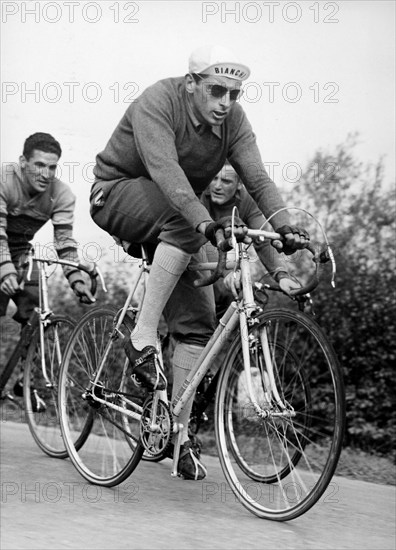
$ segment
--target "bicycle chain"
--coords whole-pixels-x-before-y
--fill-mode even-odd
[[[159,399],[158,404],[166,410],[167,419],[169,423],[169,428],[165,445],[160,449],[154,449],[153,445],[149,446],[144,436],[143,424],[141,420],[140,433],[140,441],[145,449],[151,456],[159,458],[165,456],[171,444],[171,438],[173,431],[173,419],[168,405],[163,401]],[[126,436],[131,437],[131,433],[120,424],[113,419],[107,412],[105,404],[97,403],[94,400],[87,399],[88,402],[96,412],[123,432]],[[145,411],[152,405],[153,399],[150,395],[146,400],[143,406],[142,419],[145,417]],[[112,392],[106,388],[102,387],[100,388],[106,393],[113,393],[119,395],[129,395],[124,392],[116,391]],[[97,407],[93,406],[93,402],[97,404]],[[164,439],[163,437],[160,439],[161,443]],[[150,419],[150,414],[148,416]]]

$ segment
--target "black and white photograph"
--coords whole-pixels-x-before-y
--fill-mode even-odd
[[[0,269],[0,549],[158,549],[395,550],[396,541],[396,369],[395,2],[391,0],[272,0],[268,1],[142,0],[2,0],[0,47],[1,108]]]

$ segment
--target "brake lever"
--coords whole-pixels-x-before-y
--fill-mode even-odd
[[[104,292],[107,292],[107,289],[103,275],[101,271],[97,265],[95,263],[94,268],[95,272],[96,271],[97,276],[98,276],[101,283],[102,288]]]

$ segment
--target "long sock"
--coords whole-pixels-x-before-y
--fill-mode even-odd
[[[138,321],[131,338],[133,344],[136,349],[142,350],[146,345],[156,345],[157,330],[161,315],[164,308],[181,275],[185,270],[191,258],[190,254],[167,243],[161,242],[158,246],[155,252],[146,289],[146,291]]]
[[[195,365],[204,347],[196,345],[179,342],[177,342],[175,348],[173,358],[173,378],[172,399],[174,398],[185,380],[188,374]],[[194,393],[193,395],[186,404],[178,418],[179,423],[183,424],[182,436],[181,443],[188,441],[188,424],[194,399]]]

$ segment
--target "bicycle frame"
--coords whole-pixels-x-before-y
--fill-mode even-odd
[[[35,260],[38,268],[39,278],[38,277],[39,286],[39,306],[34,309],[39,321],[39,332],[41,359],[41,363],[42,373],[47,387],[51,388],[53,385],[47,372],[47,368],[45,358],[45,337],[44,332],[47,325],[51,323],[51,319],[53,312],[49,305],[48,286],[47,282],[49,277],[48,268],[53,263],[65,266],[82,268],[81,265],[71,261],[56,259],[52,260],[40,258],[33,258],[33,249],[28,255],[28,268],[26,278],[29,282],[33,267],[33,263]],[[57,332],[55,332],[56,343],[56,352],[58,364],[60,366],[62,358],[59,340],[57,336]],[[100,272],[98,272],[104,291],[106,291],[104,280]],[[87,269],[84,270],[89,273]]]
[[[227,267],[241,270],[242,284],[242,298],[232,302],[220,320],[218,326],[202,352],[195,367],[189,374],[171,404],[171,412],[174,419],[174,433],[182,434],[182,425],[177,423],[177,419],[186,404],[194,393],[215,359],[226,343],[232,339],[239,327],[242,345],[244,369],[248,392],[248,396],[257,414],[262,417],[267,417],[270,413],[259,405],[252,382],[249,337],[249,327],[257,322],[257,316],[262,310],[255,301],[253,291],[250,268],[251,263],[247,246],[239,242],[236,262],[230,262]],[[262,332],[261,343],[263,347],[268,384],[265,390],[269,403],[275,402],[282,411],[271,413],[276,416],[290,416],[294,414],[291,408],[282,402],[277,389],[267,335],[265,328]],[[144,289],[150,269],[147,256],[142,246],[142,261],[139,267],[139,274],[118,316],[112,338],[118,337],[121,326],[140,281],[144,281]],[[121,413],[126,416],[139,420],[143,409],[124,396],[125,404],[129,405],[133,410],[118,405],[101,398],[93,392],[91,396],[93,400]],[[168,404],[168,399],[166,390],[154,392],[154,401],[152,409],[152,417],[150,429],[154,432],[156,428],[155,420],[159,399]],[[95,377],[91,384],[91,388],[98,387],[101,374],[111,348],[112,339],[110,339],[103,355]],[[189,269],[196,271],[205,271],[213,267],[213,263],[207,262],[190,264]],[[177,476],[177,467],[180,444],[175,449],[172,472],[172,476]],[[123,370],[125,376],[128,365],[128,359],[125,359]],[[160,354],[160,346],[157,347]]]

